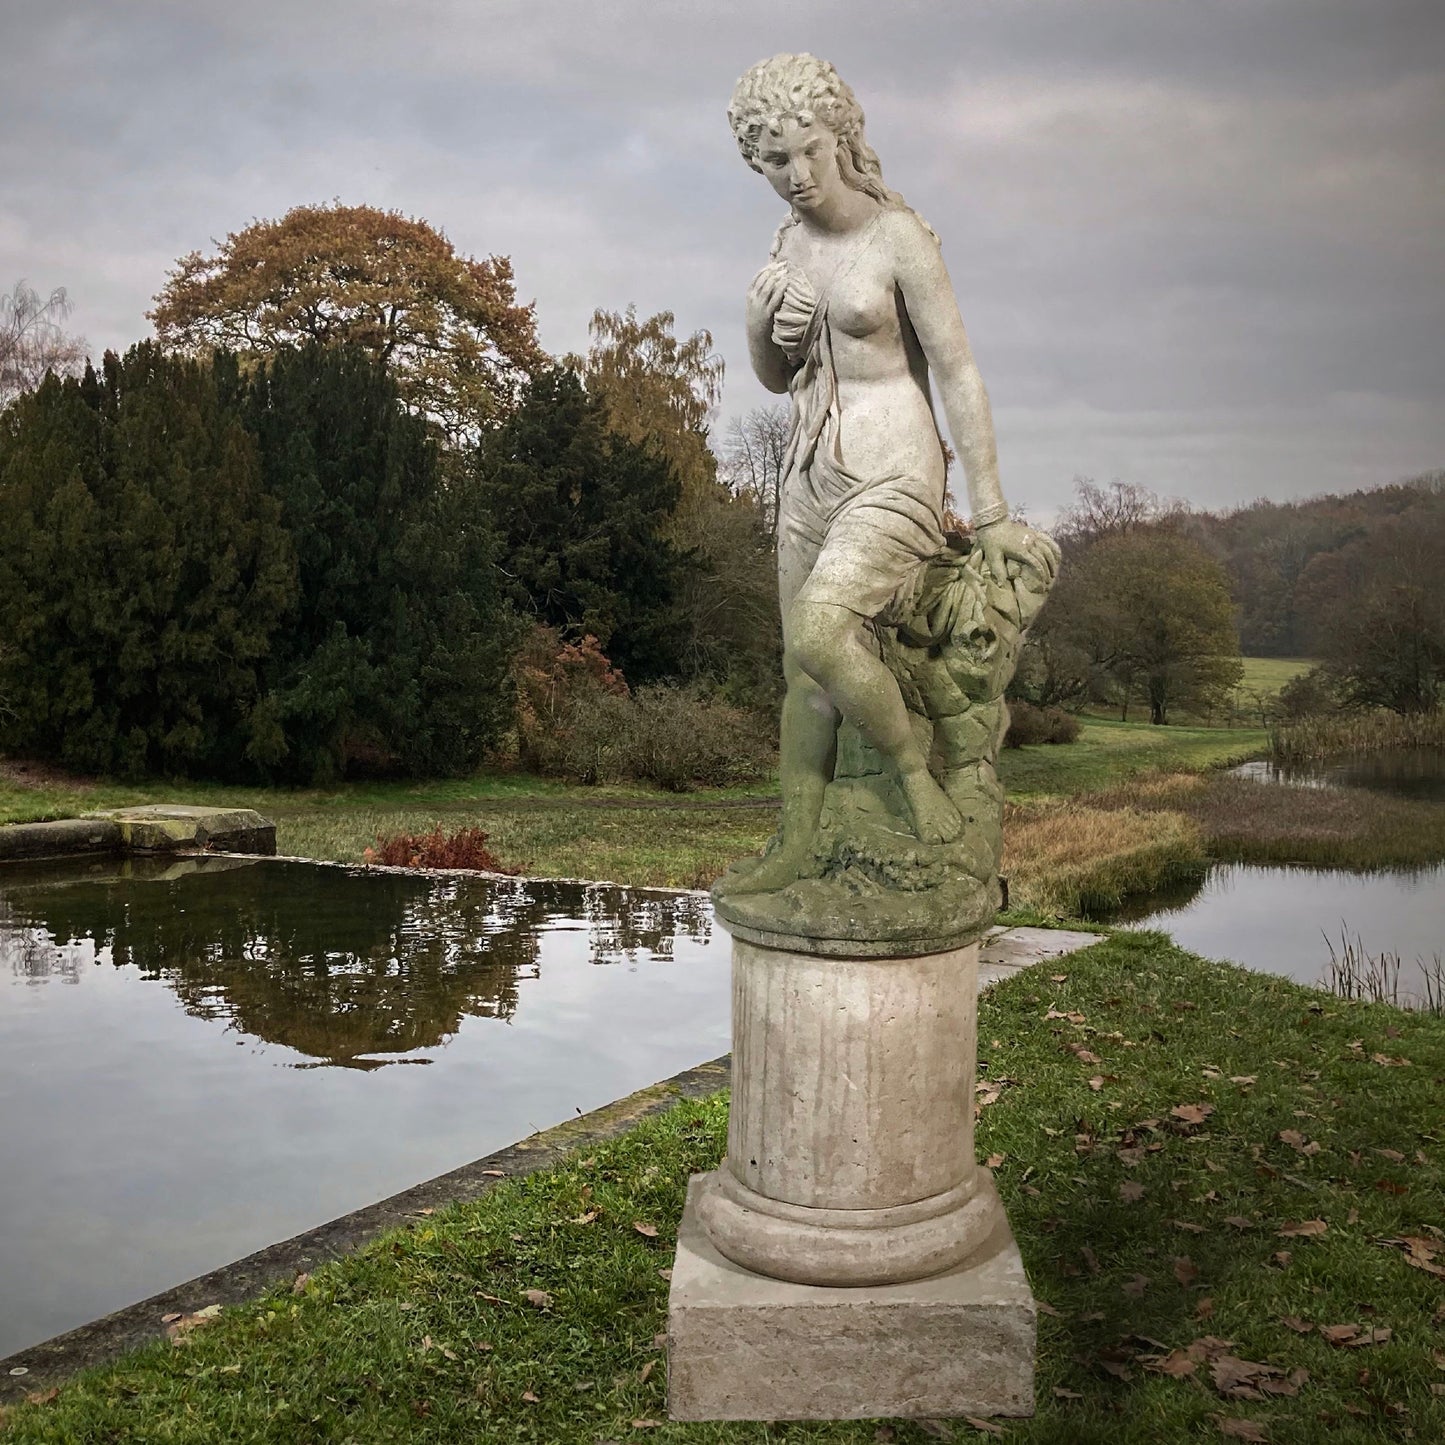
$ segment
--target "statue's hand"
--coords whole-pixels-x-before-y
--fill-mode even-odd
[[[749,332],[760,332],[764,335],[770,334],[774,314],[782,302],[788,284],[788,268],[785,262],[778,260],[769,263],[759,271],[750,286],[746,297],[746,322]]]
[[[1046,534],[1024,524],[1006,518],[978,528],[977,537],[989,569],[996,581],[1004,583],[1018,576],[1020,568],[1028,568],[1036,572],[1045,586],[1051,584],[1059,565],[1061,554],[1058,544]]]

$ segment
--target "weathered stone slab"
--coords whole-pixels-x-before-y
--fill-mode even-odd
[[[971,1259],[944,1274],[901,1284],[849,1288],[800,1285],[752,1273],[725,1259],[710,1243],[698,1217],[698,1179],[689,1186],[671,1283],[668,1332],[669,1414],[676,1420],[755,1420],[1032,1415],[1036,1313],[1019,1253],[1001,1209],[995,1230]]]
[[[219,851],[271,855],[276,853],[275,825],[251,808],[222,808],[173,804],[156,804],[108,810],[90,814],[86,818],[110,821],[120,828],[122,849],[138,852],[162,852],[185,848],[212,848]]]
[[[1052,959],[1056,959],[1101,941],[1103,935],[1083,931],[1026,927],[1007,929],[995,928],[981,944],[978,971],[978,987],[982,988],[1016,973],[1019,969]]]
[[[96,819],[65,819],[52,821],[12,824],[0,827],[0,862],[113,853],[122,848],[122,830],[112,821]]]

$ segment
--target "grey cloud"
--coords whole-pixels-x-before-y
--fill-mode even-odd
[[[466,252],[512,254],[522,295],[536,298],[544,344],[557,351],[583,347],[594,306],[675,310],[680,328],[710,327],[731,368],[720,424],[768,398],[747,374],[739,300],[780,216],[776,197],[739,162],[722,114],[734,77],[753,60],[779,49],[811,49],[834,60],[861,96],[887,176],[938,229],[996,408],[1006,490],[1046,513],[1064,500],[1075,472],[1123,476],[1211,505],[1381,481],[1445,462],[1445,268],[1438,239],[1445,219],[1445,22],[1437,3],[1217,0],[1162,7],[1153,0],[877,3],[798,0],[782,21],[774,4],[598,0],[310,0],[306,3],[134,0],[66,5],[10,0],[0,40],[0,284],[67,285],[77,304],[73,322],[97,346],[123,346],[148,331],[143,314],[175,258],[259,217],[335,196],[424,214]]]

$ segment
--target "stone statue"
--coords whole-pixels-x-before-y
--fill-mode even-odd
[[[813,951],[916,953],[980,934],[996,907],[1002,800],[992,763],[1008,721],[1002,694],[1015,666],[1020,638],[1043,603],[1059,562],[1053,540],[1010,517],[999,484],[991,414],[935,233],[882,179],[879,160],[864,138],[862,109],[832,66],[809,55],[778,55],[755,66],[738,83],[727,115],[743,157],[792,208],[747,295],[746,322],[752,364],[765,387],[792,396],[792,428],[780,489],[778,548],[786,681],[781,738],[782,824],[765,854],[734,867],[713,890],[718,911],[735,935],[769,945],[810,939]],[[929,394],[933,377],[967,478],[973,536],[945,532],[945,454]]]
[[[736,866],[714,888],[717,916],[732,935],[733,1043],[727,1158],[690,1182],[672,1277],[669,1308],[669,1409],[678,1420],[1027,1414],[1032,1410],[1036,1309],[991,1173],[976,1160],[973,1133],[979,942],[996,912],[1002,796],[992,765],[1008,719],[1003,693],[1059,562],[1053,541],[1009,517],[999,486],[990,412],[934,232],[883,183],[856,100],[831,66],[808,55],[780,55],[754,66],[738,83],[728,115],[743,156],[792,207],[746,302],[751,361],[765,386],[792,396],[792,429],[781,482],[778,538],[786,681],[781,744],[782,828],[762,857]],[[945,526],[945,452],[931,407],[932,378],[967,474],[973,533]]]

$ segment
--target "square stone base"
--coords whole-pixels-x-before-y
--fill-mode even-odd
[[[948,1273],[905,1284],[849,1288],[798,1285],[753,1274],[715,1251],[696,1217],[697,1176],[690,1182],[671,1282],[668,1324],[668,1407],[675,1420],[759,1420],[1032,1415],[1036,1309],[1016,1244],[1000,1210],[1000,1227],[975,1257]]]

